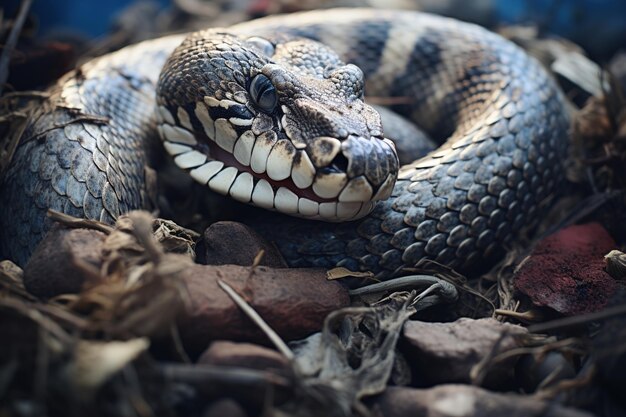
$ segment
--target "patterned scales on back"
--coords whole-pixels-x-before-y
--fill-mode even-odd
[[[541,202],[555,194],[563,178],[567,141],[568,118],[561,93],[539,64],[514,45],[477,26],[419,13],[360,10],[336,10],[261,19],[232,27],[229,32],[267,37],[287,33],[309,37],[331,46],[343,60],[358,65],[366,75],[365,96],[400,98],[393,109],[416,122],[443,145],[421,160],[402,167],[391,198],[378,203],[371,215],[353,222],[333,224],[289,218],[264,219],[254,226],[276,243],[291,266],[344,266],[353,270],[373,270],[380,279],[393,276],[400,267],[413,265],[425,257],[459,269],[469,266],[512,239],[520,228],[538,217]],[[143,168],[146,156],[141,145],[154,136],[154,89],[160,67],[182,37],[169,37],[136,45],[86,64],[80,74],[67,76],[54,90],[52,97],[37,112],[24,137],[29,139],[20,146],[1,190],[2,254],[15,256],[22,264],[47,227],[44,216],[46,206],[76,215],[110,221],[120,213],[146,204]],[[76,114],[65,107],[77,107],[81,113],[111,118],[107,125],[88,121],[67,124]],[[51,110],[53,102],[64,106]]]

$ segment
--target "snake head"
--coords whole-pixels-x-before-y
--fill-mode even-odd
[[[302,39],[243,38],[235,35],[208,31],[191,35],[172,55],[162,71],[157,92],[159,132],[166,148],[178,166],[189,171],[192,177],[220,193],[229,195],[238,200],[296,216],[333,221],[353,220],[366,215],[372,210],[376,200],[384,200],[390,196],[397,176],[399,163],[393,143],[384,138],[379,114],[363,101],[363,72],[356,66],[343,63],[332,50],[314,41]]]

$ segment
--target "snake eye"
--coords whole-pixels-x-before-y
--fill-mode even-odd
[[[257,74],[252,80],[250,84],[249,91],[253,101],[260,109],[267,113],[271,113],[277,105],[278,99],[276,90],[269,78],[262,74]]]

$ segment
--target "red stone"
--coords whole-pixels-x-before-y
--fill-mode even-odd
[[[570,226],[544,239],[538,243],[532,254],[520,264],[514,278],[515,288],[529,297],[534,304],[551,308],[565,315],[576,315],[597,311],[605,307],[609,299],[616,289],[616,282],[604,269],[604,255],[617,246],[605,228],[597,222],[583,225]]]
[[[286,268],[287,264],[275,246],[268,242],[262,237],[249,227],[241,223],[229,221],[220,221],[213,224],[205,230],[203,238],[204,253],[201,259],[201,263],[209,265],[230,265],[251,266],[256,257],[262,249],[264,254],[260,261],[260,265],[276,268]]]
[[[24,269],[24,285],[29,292],[41,298],[48,298],[67,293],[76,293],[80,291],[87,277],[85,271],[75,261],[79,260],[98,270],[102,263],[102,254],[103,246],[106,235],[99,231],[87,229],[72,229],[63,227],[55,224],[37,247]]]
[[[221,366],[241,367],[260,370],[275,370],[279,372],[287,373],[290,366],[287,358],[277,351],[263,346],[247,343],[239,343],[227,341],[214,341],[210,346],[200,357],[197,362],[199,364],[205,364]]]
[[[350,300],[346,288],[338,282],[327,280],[325,270],[309,268],[282,269],[257,266],[252,273],[250,267],[231,265],[214,266],[194,264],[183,270],[179,276],[186,286],[190,304],[184,313],[178,317],[178,324],[181,338],[187,350],[194,356],[200,354],[213,340],[230,340],[263,343],[269,343],[264,333],[236,305],[233,301],[218,285],[218,280],[222,280],[229,285],[248,302],[263,319],[285,340],[300,339],[320,330],[327,315],[338,308],[346,307]]]

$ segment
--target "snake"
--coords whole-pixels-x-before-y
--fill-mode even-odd
[[[547,204],[562,187],[568,143],[569,118],[563,93],[546,70],[518,46],[480,26],[421,12],[362,9],[332,9],[266,17],[223,28],[216,28],[144,41],[88,61],[63,77],[47,91],[47,97],[33,109],[0,189],[1,254],[23,265],[51,225],[45,214],[49,208],[75,216],[112,223],[126,211],[151,207],[149,164],[154,153],[165,154],[181,169],[212,191],[283,215],[261,215],[253,227],[278,247],[289,266],[344,267],[352,271],[369,271],[384,280],[427,259],[462,271],[480,264],[515,240],[521,229],[541,218]],[[440,146],[414,161],[400,165],[394,142],[385,136],[384,122],[370,102],[387,102],[392,111],[423,129]]]

